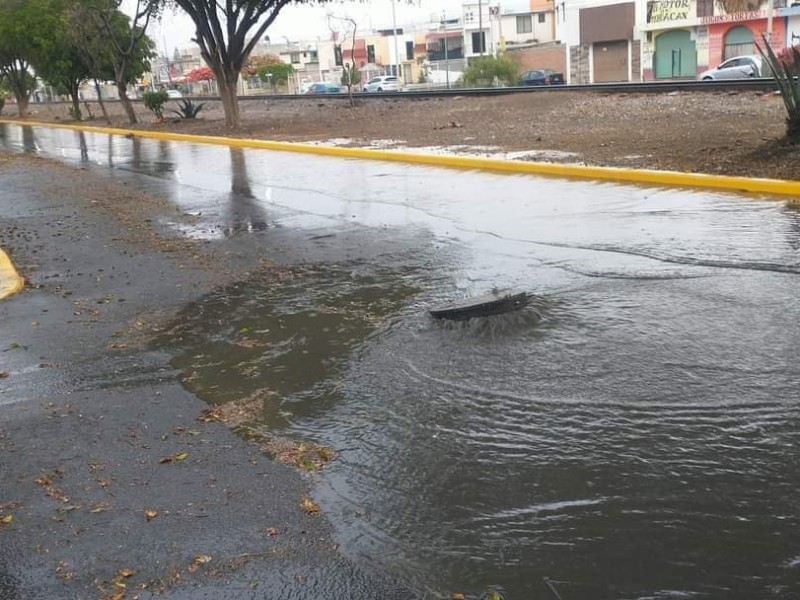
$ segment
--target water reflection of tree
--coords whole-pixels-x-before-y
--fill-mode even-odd
[[[89,156],[88,147],[85,134],[83,131],[78,131],[77,134],[79,143],[81,162],[85,163],[89,161]]]
[[[787,235],[787,244],[794,250],[800,250],[800,204],[797,204],[789,202],[785,206],[784,212],[788,218],[789,224]]]
[[[229,225],[225,231],[227,235],[231,235],[242,232],[261,231],[267,229],[267,216],[262,204],[255,196],[252,191],[247,169],[245,154],[243,150],[238,148],[230,148],[231,168],[231,191],[229,195]]]
[[[22,138],[23,150],[27,153],[36,153],[37,151],[36,143],[35,138],[33,127],[24,125],[22,128]]]

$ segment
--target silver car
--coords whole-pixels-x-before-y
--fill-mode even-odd
[[[364,85],[363,90],[365,92],[382,92],[387,91],[396,92],[403,91],[397,76],[378,76],[371,79]]]
[[[700,74],[697,78],[704,81],[753,78],[766,76],[765,72],[763,60],[760,56],[754,55],[745,55],[731,58],[720,64],[717,68],[708,70]]]

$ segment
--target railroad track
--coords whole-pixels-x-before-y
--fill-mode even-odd
[[[700,92],[737,91],[777,91],[776,81],[771,78],[757,78],[753,79],[720,81],[697,81],[693,80],[628,83],[612,83],[573,85],[535,86],[517,86],[493,88],[460,88],[425,90],[411,90],[400,92],[353,93],[358,99],[385,98],[428,98],[462,96],[492,96],[525,93],[558,92],[642,93]],[[341,101],[349,99],[347,93],[327,95],[323,94],[314,96],[291,94],[252,95],[240,96],[240,100],[253,100],[286,101],[305,99]],[[205,96],[199,97],[187,96],[187,98],[203,101],[219,100],[219,96]],[[42,102],[39,104],[70,104],[64,100],[53,102]],[[106,100],[111,104],[119,100]],[[142,100],[132,100],[137,103]]]

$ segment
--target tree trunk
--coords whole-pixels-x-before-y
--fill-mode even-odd
[[[790,142],[795,143],[800,142],[800,118],[794,117],[796,118],[789,117],[786,121],[786,137]]]
[[[95,89],[97,94],[98,102],[100,106],[104,119],[108,125],[111,125],[111,121],[107,112],[104,102],[102,98],[102,91],[99,82],[96,78],[94,81]]]
[[[223,75],[217,79],[227,127],[232,130],[237,130],[240,126],[240,118],[238,100],[237,94],[238,72],[230,72],[226,70]]]
[[[80,101],[79,97],[78,88],[76,87],[70,90],[70,94],[72,102],[72,116],[74,120],[80,121],[82,120],[82,116],[80,108]]]
[[[120,100],[125,110],[128,120],[131,125],[136,125],[138,121],[137,120],[136,114],[131,101],[127,94],[127,87],[125,83],[120,83],[118,80],[117,85]]]
[[[24,93],[23,94],[15,93],[17,104],[19,117],[23,118],[28,116],[29,95]]]

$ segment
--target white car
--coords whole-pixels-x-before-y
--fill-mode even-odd
[[[371,79],[364,85],[363,90],[365,92],[383,92],[385,91],[398,92],[403,91],[397,76],[378,76]]]
[[[183,98],[183,97],[182,93],[178,90],[174,89],[169,89],[168,88],[167,93],[169,99],[179,99]]]
[[[760,56],[754,55],[746,55],[731,58],[720,64],[717,68],[708,70],[700,74],[697,78],[704,81],[736,79],[741,79],[767,76],[765,72],[763,60]]]

